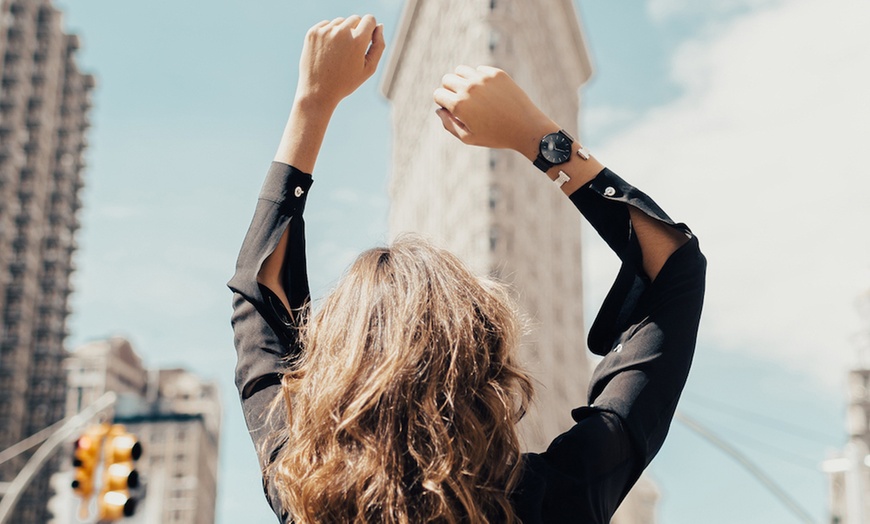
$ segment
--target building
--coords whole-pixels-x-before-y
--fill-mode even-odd
[[[80,72],[75,61],[79,38],[63,32],[60,12],[47,0],[0,0],[0,171],[0,348],[0,450],[5,448],[59,420],[64,414],[65,386],[62,366],[73,256],[76,246],[74,238],[79,225],[75,215],[81,205],[78,194],[83,184],[84,154],[93,77]],[[56,461],[35,478],[17,504],[13,522],[46,522],[49,517],[45,504],[49,497],[49,478]],[[0,483],[12,480],[29,457],[25,454],[0,466]]]
[[[497,66],[507,70],[542,108],[576,137],[579,107],[578,89],[591,75],[589,58],[574,8],[569,0],[552,2],[554,8],[545,8],[541,2],[477,0],[411,0],[407,3],[384,78],[382,91],[392,103],[393,139],[390,222],[391,236],[407,230],[422,233],[457,254],[478,273],[494,275],[513,284],[534,328],[524,348],[524,358],[536,373],[538,405],[548,407],[530,412],[524,434],[530,449],[542,450],[553,436],[571,427],[571,418],[565,416],[584,396],[589,373],[583,334],[583,308],[579,214],[561,192],[524,158],[513,152],[467,147],[446,132],[435,115],[432,95],[442,76],[460,64]],[[559,42],[562,60],[541,62],[534,58],[538,50]]]
[[[68,415],[72,415],[107,391],[114,391],[120,397],[113,411],[113,422],[123,425],[142,442],[144,452],[136,467],[143,479],[145,494],[134,516],[124,521],[133,524],[212,524],[215,520],[219,439],[221,419],[221,410],[218,386],[182,369],[147,370],[127,340],[118,337],[81,345],[65,362],[70,387],[67,396]],[[70,524],[76,521],[74,517],[79,503],[70,495],[56,499],[54,506],[56,515],[53,524]],[[69,472],[64,472],[56,482],[57,486],[69,485]]]
[[[145,451],[139,463],[139,468],[147,482],[145,497],[136,515],[128,521],[132,524],[213,524],[215,520],[220,419],[219,391],[215,383],[206,382],[189,372],[179,369],[162,369],[151,373],[154,394],[137,405],[119,406],[114,421],[122,424],[139,438]]]
[[[860,366],[850,371],[848,380],[849,392],[849,406],[847,412],[847,425],[849,440],[841,452],[823,463],[823,469],[829,476],[829,507],[831,524],[850,524],[870,522],[870,367]]]
[[[108,339],[89,342],[79,346],[71,356],[64,361],[67,380],[66,407],[66,416],[74,415],[95,401],[105,392],[110,391],[120,395],[145,398],[148,382],[148,374],[140,358],[126,339],[119,337],[113,337]]]
[[[420,233],[457,254],[480,275],[491,275],[512,284],[533,331],[524,340],[521,357],[536,377],[536,404],[520,426],[528,450],[542,451],[554,437],[574,425],[569,411],[585,400],[590,371],[585,344],[580,227],[580,215],[563,194],[523,157],[513,152],[465,146],[444,130],[436,115],[431,93],[440,85],[441,77],[459,65],[491,65],[505,69],[542,109],[576,138],[580,105],[579,89],[592,75],[589,53],[572,0],[407,0],[384,76],[382,92],[392,104],[392,172],[389,189],[391,237],[408,230]],[[621,509],[614,522],[652,522],[658,490],[644,479],[633,497]]]
[[[865,291],[858,299],[856,303],[859,315],[864,319],[864,326],[855,339],[858,343],[856,354],[856,362],[848,375],[848,406],[846,414],[846,426],[848,441],[841,451],[833,455],[822,464],[822,470],[829,475],[829,523],[834,524],[852,524],[870,522],[870,291]]]

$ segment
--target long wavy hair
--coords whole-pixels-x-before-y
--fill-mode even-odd
[[[518,522],[509,498],[521,475],[521,456],[516,424],[524,414],[532,395],[532,381],[517,363],[515,355],[522,329],[513,303],[503,285],[475,277],[457,257],[418,238],[406,236],[387,248],[377,248],[362,253],[320,308],[299,332],[304,350],[300,361],[285,375],[278,409],[286,410],[287,423],[280,436],[288,442],[267,471],[284,505],[298,524],[329,522],[444,523]]]

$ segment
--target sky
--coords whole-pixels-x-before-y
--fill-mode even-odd
[[[870,278],[870,208],[863,199],[870,189],[865,153],[870,133],[870,5],[862,0],[625,0],[576,2],[596,72],[582,92],[581,139],[612,169],[654,197],[673,218],[690,224],[709,260],[707,297],[695,364],[680,409],[751,459],[818,522],[826,520],[827,486],[819,464],[845,443],[845,376],[870,340]],[[127,336],[150,367],[184,366],[221,384],[224,406],[218,514],[220,523],[273,521],[262,496],[253,448],[247,436],[231,377],[235,360],[229,323],[230,295],[225,286],[292,101],[302,37],[309,25],[335,16],[371,12],[384,24],[389,45],[404,3],[399,0],[372,0],[317,2],[214,0],[123,2],[104,0],[58,0],[67,28],[83,37],[79,65],[97,76],[76,273],[69,346],[112,335]],[[358,251],[385,241],[390,140],[389,106],[378,91],[379,74],[339,107],[322,150],[306,213],[313,294],[321,297]],[[732,459],[677,421],[650,470],[661,491],[658,517],[661,524],[796,522],[800,521]],[[617,268],[613,255],[587,230],[583,240],[587,317],[591,319]]]

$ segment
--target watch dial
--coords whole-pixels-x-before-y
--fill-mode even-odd
[[[543,138],[541,145],[541,153],[547,161],[555,165],[567,162],[570,158],[571,154],[572,142],[562,134],[558,133],[552,133]]]

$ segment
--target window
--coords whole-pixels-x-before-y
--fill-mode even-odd
[[[490,228],[489,237],[489,245],[490,251],[495,251],[498,244],[499,236],[499,231],[497,227],[494,226]]]
[[[498,204],[500,195],[499,188],[493,185],[489,187],[488,200],[489,210],[495,210]]]

